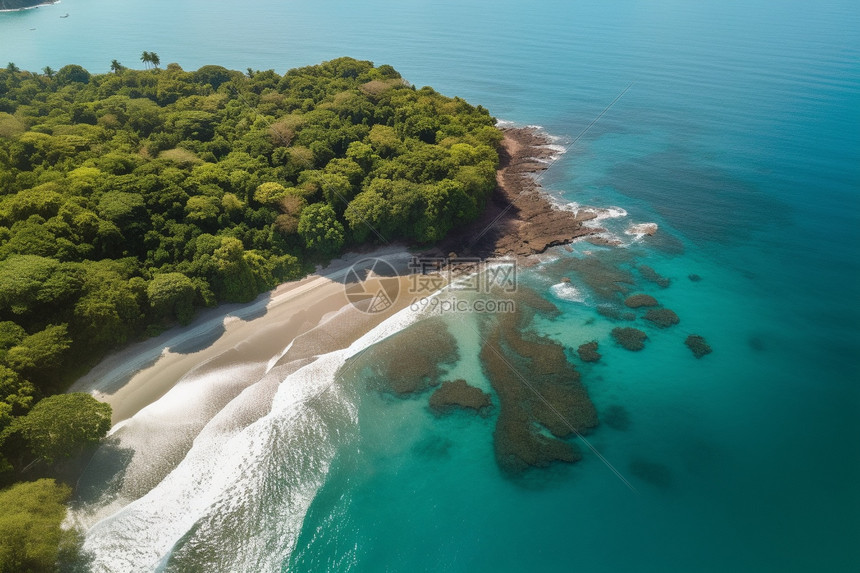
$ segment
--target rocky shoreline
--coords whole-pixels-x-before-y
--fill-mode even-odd
[[[573,212],[557,208],[534,176],[548,169],[552,158],[557,151],[551,148],[551,140],[535,128],[505,128],[499,151],[500,163],[497,173],[497,186],[481,217],[469,225],[453,233],[436,247],[444,255],[453,252],[463,256],[488,258],[506,256],[524,257],[545,252],[550,247],[567,244],[581,237],[600,234],[604,229],[582,224],[595,218],[595,213],[588,211]]]

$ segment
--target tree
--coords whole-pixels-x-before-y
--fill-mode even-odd
[[[23,435],[32,453],[50,463],[59,458],[67,458],[82,451],[86,446],[98,443],[107,433],[111,426],[111,405],[100,402],[87,393],[70,393],[50,396],[40,401],[24,416],[16,419],[12,427]]]
[[[50,79],[52,79],[56,73],[55,69],[54,71],[50,66],[45,66],[43,69],[44,74]]]
[[[150,61],[155,68],[157,69],[160,64],[160,59],[157,53],[153,52],[150,52]]]
[[[49,325],[43,330],[23,339],[20,344],[10,348],[7,355],[7,362],[15,371],[39,375],[44,374],[60,365],[63,358],[70,345],[71,341],[68,335],[67,326],[63,325]]]
[[[147,287],[147,295],[152,309],[158,317],[176,318],[183,323],[189,322],[193,314],[193,305],[196,293],[195,285],[186,275],[176,272],[157,274]]]
[[[118,60],[114,59],[113,59],[111,63],[110,68],[113,73],[118,74],[121,72],[126,69]]]
[[[337,219],[335,212],[329,204],[315,203],[303,209],[298,226],[298,231],[308,248],[315,249],[325,254],[335,254],[344,244],[344,227]]]
[[[147,51],[143,51],[141,56],[140,59],[144,64],[147,70],[149,67],[152,61],[152,57],[151,53]]]
[[[41,479],[34,482],[18,483],[0,492],[0,573],[51,571],[55,570],[59,547],[72,532],[64,532],[60,525],[66,514],[65,504],[71,493],[70,487],[58,484],[52,479]]]

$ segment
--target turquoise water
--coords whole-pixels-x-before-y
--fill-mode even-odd
[[[643,325],[651,340],[640,354],[615,347],[607,334],[615,324],[594,312],[599,299],[571,272],[582,302],[554,299],[550,287],[560,281],[559,263],[550,259],[520,276],[559,306],[562,316],[539,320],[535,328],[570,347],[598,338],[603,361],[585,366],[572,356],[600,414],[617,405],[629,412],[629,429],[600,426],[588,439],[637,488],[634,494],[589,452],[581,463],[534,473],[524,484],[502,476],[493,460],[493,420],[462,414],[436,420],[426,408],[426,397],[398,400],[368,390],[361,378],[343,393],[357,424],[325,444],[333,452],[303,522],[265,544],[238,539],[243,554],[265,555],[266,569],[377,571],[506,571],[539,570],[624,571],[854,571],[860,566],[860,363],[860,309],[860,9],[852,2],[578,2],[372,1],[359,3],[262,1],[240,7],[216,2],[67,0],[60,5],[0,16],[0,59],[30,70],[76,62],[95,72],[106,71],[112,58],[133,66],[144,49],[190,69],[213,62],[237,69],[286,69],[344,55],[391,64],[412,82],[485,105],[500,119],[538,125],[569,143],[630,83],[630,91],[547,172],[543,183],[565,202],[624,209],[628,215],[602,221],[626,246],[613,250],[582,244],[555,257],[596,257],[626,269],[645,263],[673,281],[666,290],[637,278],[636,290],[651,293],[681,317],[680,325],[663,331]],[[488,388],[475,355],[480,342],[452,318],[462,358],[450,374]],[[182,551],[193,544],[179,541],[167,570],[206,570],[217,550]],[[287,495],[301,478],[272,464],[265,496]],[[688,333],[704,334],[715,353],[697,361],[681,343]],[[658,222],[664,240],[636,239],[624,233],[631,223]],[[637,476],[630,463],[643,460],[662,468],[658,476]],[[206,526],[193,534],[206,546]],[[257,501],[284,509],[273,497]]]

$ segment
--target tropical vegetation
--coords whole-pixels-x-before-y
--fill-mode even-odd
[[[178,322],[188,323],[198,308],[226,301],[248,301],[281,281],[306,275],[313,265],[359,243],[403,240],[420,243],[438,241],[454,228],[476,218],[494,187],[501,135],[488,111],[462,100],[410,85],[390,66],[343,58],[278,74],[270,70],[243,73],[212,65],[188,72],[173,63],[161,69],[158,54],[143,51],[144,70],[132,70],[113,59],[108,74],[92,74],[77,64],[31,73],[11,64],[0,70],[0,482],[11,483],[15,476],[49,477],[62,461],[103,437],[110,424],[110,410],[86,395],[58,394],[110,349]],[[1,547],[0,563],[25,563],[26,551]],[[38,481],[51,499],[63,499],[65,491]]]

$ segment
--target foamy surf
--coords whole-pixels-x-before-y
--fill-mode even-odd
[[[550,291],[555,298],[570,302],[583,303],[585,302],[585,298],[581,291],[576,286],[571,283],[563,282],[551,286]]]
[[[92,570],[97,572],[172,570],[182,570],[186,556],[214,571],[273,571],[291,553],[309,507],[328,470],[336,451],[355,437],[356,411],[350,388],[341,388],[335,377],[345,360],[404,328],[418,318],[406,308],[368,332],[345,349],[325,354],[284,376],[289,365],[270,362],[258,366],[268,372],[238,394],[203,427],[180,462],[161,481],[141,497],[117,509],[120,499],[106,505],[117,511],[93,525],[86,534],[84,549],[92,555]],[[265,385],[275,388],[267,412],[255,416]],[[170,393],[125,423],[127,430],[137,418],[165,406],[161,400],[170,399]],[[86,521],[84,507],[77,522]]]
[[[657,231],[659,226],[655,223],[641,223],[637,224],[632,224],[625,230],[625,234],[633,236],[635,241],[639,241],[646,236],[653,236]]]

